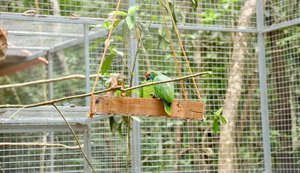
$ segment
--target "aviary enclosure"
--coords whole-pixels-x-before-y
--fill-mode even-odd
[[[32,172],[44,173],[49,172],[162,172],[300,172],[300,14],[300,2],[296,0],[215,0],[134,0],[122,1],[100,0],[0,0],[1,55],[0,60],[0,170],[5,173]],[[121,80],[126,87],[139,85],[145,79],[144,74],[150,70],[161,71],[172,79],[192,74],[203,73],[207,74],[175,82],[175,99],[182,100],[197,101],[205,104],[205,120],[168,117],[134,116],[132,118],[98,112],[91,119],[89,115],[90,109],[96,102],[92,93],[110,88],[108,81],[112,76],[122,74]],[[138,97],[141,90],[136,89],[130,92],[132,98]],[[42,106],[26,107],[40,102]],[[102,61],[101,73],[97,72]],[[65,122],[61,115],[67,116]],[[97,75],[99,79],[94,86]]]

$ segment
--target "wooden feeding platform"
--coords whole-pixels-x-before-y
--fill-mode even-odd
[[[203,120],[205,112],[205,105],[201,102],[196,102],[181,100],[173,100],[172,105],[172,115],[167,115],[164,109],[163,103],[161,100],[152,98],[153,99],[141,98],[121,97],[109,96],[96,96],[92,98],[92,110],[93,114],[111,114],[126,115],[130,116],[132,115],[136,116],[159,117],[165,117],[187,119],[194,119]]]

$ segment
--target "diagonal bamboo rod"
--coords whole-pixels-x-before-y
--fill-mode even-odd
[[[76,74],[72,75],[66,76],[56,78],[41,80],[32,81],[28,82],[13,84],[4,85],[0,85],[0,89],[12,88],[23,87],[33,85],[39,84],[50,83],[66,80],[77,79],[85,79],[85,76],[80,74]],[[96,74],[93,74],[88,77],[93,78],[97,76]]]
[[[170,41],[170,45],[172,53],[172,55],[176,69],[179,77],[183,76],[182,75],[179,67],[178,61],[176,57],[175,50],[171,35],[166,19],[165,10],[163,9],[162,0],[159,0],[159,2],[163,16],[165,28],[166,28],[167,35]],[[187,100],[187,94],[184,87],[183,82],[184,81],[180,81],[180,84],[182,92],[183,95],[185,100]]]
[[[111,26],[111,29],[110,27],[109,32],[107,38],[105,42],[105,45],[101,60],[99,65],[97,73],[91,93],[91,97],[93,97],[95,93],[94,94],[96,87],[96,85],[98,81],[98,79],[102,70],[102,67],[104,63],[104,61],[106,54],[108,47],[109,49],[110,44],[110,40],[114,27],[115,21],[116,23],[117,15],[121,2],[121,0],[119,0],[117,4],[116,9]],[[91,99],[90,110],[89,115],[92,119],[93,116],[92,109],[92,100],[94,99]]]
[[[177,36],[180,46],[186,62],[186,64],[189,70],[190,74],[193,74],[192,70],[190,66],[190,64],[185,51],[184,46],[182,42],[182,41],[179,30],[178,29],[172,13],[169,5],[168,0],[165,0],[166,6],[166,8],[170,16],[172,21],[173,27]],[[196,82],[194,78],[192,76],[192,80],[196,91],[197,98],[198,97],[200,101],[201,99],[201,98]]]
[[[155,82],[139,85],[124,89],[119,88],[121,87],[110,88],[94,92],[94,94],[106,93],[106,92],[118,89],[124,92],[136,89],[143,87],[159,84],[167,83],[171,82],[178,81],[199,76],[210,74],[212,74],[213,73],[209,71],[207,72],[196,73],[194,74],[185,76],[172,79],[163,81]],[[88,93],[84,94],[65,97],[53,100],[38,103],[26,105],[0,105],[0,108],[26,108],[35,107],[53,104],[54,103],[72,99],[87,97],[92,95],[92,93]]]
[[[22,143],[17,143],[13,142],[15,143],[9,142],[2,142],[4,143],[0,143],[0,146],[22,146],[22,147],[26,146],[30,147],[31,146],[46,147],[61,147],[67,149],[77,149],[80,147],[78,146],[70,146],[58,143],[51,144],[49,143],[36,143],[32,142]]]
[[[73,129],[66,119],[65,115],[61,112],[59,108],[53,103],[52,104],[52,105],[59,113],[69,128],[73,135],[82,154],[84,158],[87,162],[91,169],[92,169],[93,173],[97,173],[96,172],[91,162],[88,158],[82,147],[82,145],[81,145],[77,136]]]

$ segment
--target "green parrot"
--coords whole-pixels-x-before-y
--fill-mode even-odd
[[[170,83],[166,83],[154,85],[154,92],[155,96],[159,98],[163,101],[164,105],[165,112],[169,115],[171,115],[172,114],[171,105],[174,98],[174,83],[172,82],[168,82]],[[145,75],[147,80],[152,80],[155,82],[170,80],[170,78],[166,76],[159,72],[153,71],[151,72],[147,72]]]
[[[154,86],[152,85],[150,86],[140,88],[139,97],[142,98],[152,98],[154,93]],[[144,80],[144,81],[140,83],[142,84],[146,84],[152,82],[152,80],[146,80],[148,79]]]

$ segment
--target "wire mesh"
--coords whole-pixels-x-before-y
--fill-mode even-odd
[[[125,33],[119,32],[114,32],[111,40],[110,47],[107,51],[105,57],[105,59],[111,59],[112,61],[111,67],[107,70],[106,74],[110,74],[105,76],[104,73],[105,65],[102,66],[103,68],[100,74],[100,76],[104,76],[105,77],[100,77],[96,87],[97,90],[106,89],[104,88],[108,87],[105,83],[111,75],[117,74],[121,74],[124,75],[127,85],[129,77],[128,74],[131,69],[129,65],[128,56],[128,49],[125,44],[128,42],[128,36],[126,32]],[[90,74],[97,74],[99,67],[100,62],[103,55],[105,41],[106,39],[106,35],[103,37],[101,37],[90,41],[89,44],[90,50],[89,48],[90,60]],[[95,78],[91,78],[91,88],[93,87]],[[106,61],[104,64],[107,64]]]
[[[201,26],[212,27],[237,28],[237,22],[240,16],[241,8],[245,2],[244,0],[238,1],[229,1],[225,0],[217,1],[213,1],[208,0],[204,1],[199,1],[196,10],[193,7],[193,3],[198,1],[189,1],[171,0],[173,1],[168,1],[171,9],[176,19],[178,19],[177,24],[180,26]],[[163,17],[159,3],[159,1],[143,0],[137,0],[136,3],[142,6],[143,10],[139,11],[138,14],[142,21],[146,22],[150,22],[150,21],[154,24],[159,24],[163,23]],[[249,28],[256,26],[255,21],[255,16],[253,16]],[[163,8],[166,8],[165,0],[162,0],[163,4]]]
[[[24,133],[1,133],[1,144],[6,143],[6,145],[1,145],[0,155],[0,159],[1,169],[6,172],[10,173],[15,172],[39,172],[37,173],[46,172],[82,172],[83,168],[83,160],[82,156],[80,152],[77,148],[76,143],[72,135],[68,132],[41,132],[37,129],[32,128],[32,132]],[[65,145],[65,147],[50,147],[34,145],[30,146],[26,146],[27,143],[34,144],[50,144],[52,143]],[[82,141],[82,132],[77,134]],[[14,146],[9,144],[18,144],[18,146]],[[73,148],[65,148],[68,147],[75,147]]]
[[[125,129],[122,133],[122,138],[117,131],[114,135],[110,130],[109,124],[107,118],[99,122],[95,122],[91,124],[92,129],[91,134],[92,134],[91,138],[92,146],[92,160],[95,167],[96,171],[103,172],[126,172],[127,156],[127,148],[126,137],[127,133]],[[129,167],[132,165],[129,163]]]
[[[1,27],[2,27],[8,31],[9,48],[11,52],[19,50],[20,51],[27,52],[31,55],[39,51],[48,50],[63,43],[70,40],[83,37],[83,29],[82,25],[69,24],[53,23],[37,22],[14,20],[1,20],[0,23]]]
[[[238,28],[242,30],[248,29],[256,29],[256,15],[252,15],[246,25],[241,27],[239,22],[246,0],[199,1],[197,11],[194,10],[191,4],[197,1],[168,1],[180,27],[184,46],[193,72],[213,71],[212,75],[201,76],[195,80],[206,107],[206,122],[190,121],[167,118],[141,118],[141,141],[132,141],[141,147],[141,172],[265,172],[262,132],[261,107],[258,73],[258,51],[262,50],[257,45],[257,32],[262,32],[254,30],[252,34],[243,32],[223,32]],[[25,0],[6,1],[0,0],[1,14],[7,14],[23,16],[40,16],[44,22],[1,20],[0,25],[9,30],[10,52],[26,49],[33,53],[51,50],[53,69],[47,72],[46,66],[40,66],[9,77],[0,79],[1,83],[11,83],[51,77],[59,77],[72,74],[83,74],[87,69],[93,75],[97,72],[104,47],[106,35],[90,38],[89,43],[90,67],[85,69],[84,63],[83,26],[63,23],[49,23],[49,18],[55,16],[59,19],[68,19],[69,23],[86,17],[101,20],[113,17],[109,13],[115,10],[116,2],[89,0]],[[299,25],[264,34],[267,60],[268,94],[272,167],[274,172],[299,172],[299,96]],[[82,172],[86,166],[79,150],[60,147],[14,146],[3,145],[0,149],[0,168],[7,172]],[[146,30],[143,36],[145,47],[138,47],[138,73],[134,73],[134,77],[138,77],[139,82],[144,80],[144,72],[151,70],[159,70],[173,78],[178,76],[164,28],[159,26],[164,22],[158,1],[137,0],[136,4],[141,5],[141,10],[137,11],[137,19]],[[125,172],[127,164],[127,141],[111,133],[107,118],[91,123],[91,155],[93,164],[97,172]],[[0,104],[15,103],[27,104],[86,92],[84,80],[70,80],[53,83],[53,95],[49,95],[50,85],[26,87],[21,90],[8,89],[1,92]],[[120,73],[130,78],[133,56],[129,46],[136,33],[119,29],[113,33],[111,48],[108,52],[106,58],[111,57],[115,53],[109,73]],[[45,131],[33,128],[25,133],[21,128],[18,132],[0,133],[1,142],[25,143],[30,142],[56,142],[70,146],[77,146],[69,132]],[[299,19],[299,1],[266,1],[265,8],[265,27],[272,25]],[[227,101],[235,104],[223,114],[229,120],[229,124],[221,126],[221,134],[214,134],[212,126],[215,118],[214,111],[225,105]],[[189,75],[188,69],[175,34],[173,34],[174,47],[182,75]],[[184,83],[189,100],[197,100],[192,80],[188,79]],[[83,99],[59,103],[64,106],[80,106],[85,104]],[[175,82],[176,90],[175,99],[183,99],[179,84]],[[108,77],[97,82],[97,90],[106,88],[105,81]],[[16,118],[26,123],[27,114],[21,112]],[[129,3],[124,1],[121,6],[121,11],[127,11]],[[83,131],[77,131],[81,142],[84,143]],[[229,92],[235,92],[238,97],[228,98]],[[233,69],[239,69],[237,78],[231,78],[235,74]],[[228,133],[232,141],[222,139]],[[89,33],[97,32],[97,29],[91,29]],[[122,136],[126,136],[127,132],[123,129]],[[129,167],[135,166],[130,160]],[[91,79],[91,88],[95,80]],[[233,166],[229,170],[228,163]],[[171,24],[169,16],[167,23]],[[229,133],[227,127],[232,129]],[[39,116],[45,115],[44,111]],[[16,96],[11,98],[12,93]],[[235,113],[230,114],[228,110]],[[237,84],[233,85],[234,80]]]
[[[213,75],[201,77],[196,80],[207,109],[206,116],[207,122],[174,120],[168,119],[144,119],[141,125],[142,131],[142,152],[143,172],[154,172],[158,171],[175,172],[194,172],[192,171],[215,172],[218,170],[218,164],[222,164],[223,160],[218,158],[218,154],[222,153],[226,154],[234,152],[229,147],[219,151],[219,135],[215,135],[211,128],[213,117],[211,110],[215,110],[223,105],[222,99],[224,99],[226,93],[228,77],[230,74],[230,69],[233,65],[231,59],[235,45],[242,45],[241,42],[232,43],[232,39],[235,35],[231,33],[203,31],[187,32],[186,30],[182,35],[184,46],[189,57],[193,72],[213,71]],[[259,172],[263,170],[263,151],[261,133],[261,126],[259,112],[259,103],[257,63],[257,58],[255,48],[256,44],[256,39],[255,35],[249,35],[245,37],[249,40],[244,55],[243,65],[243,79],[242,84],[243,92],[239,101],[239,107],[242,111],[238,112],[235,119],[233,120],[236,126],[233,136],[235,136],[235,145],[239,150],[234,159],[236,163],[235,171],[240,172],[255,171]],[[162,71],[170,76],[175,77],[178,75],[169,49],[163,50],[152,49],[145,54],[139,54],[140,80],[144,80],[143,74],[150,69]],[[183,76],[189,74],[187,67],[177,42],[175,42],[175,46],[180,70]],[[196,100],[193,84],[191,80],[187,80],[185,83],[188,98]],[[182,98],[179,85],[176,82],[176,94],[177,98]],[[151,37],[150,43],[157,44],[159,37],[157,33],[156,37]],[[215,41],[213,38],[217,35],[222,35],[222,40]],[[197,37],[188,37],[188,35],[197,35]],[[237,48],[240,49],[244,48],[244,45]]]
[[[85,61],[84,48],[81,44],[80,46],[73,47],[57,52],[52,55],[53,63],[53,71],[48,73],[52,73],[53,78],[61,77],[76,74],[80,74],[85,75]],[[65,80],[53,83],[53,99],[81,94],[86,93],[85,84],[85,79],[76,79],[72,80]],[[79,99],[69,100],[58,104],[66,106],[85,106],[84,98],[80,98]]]
[[[266,17],[265,23],[268,27],[269,26],[277,24],[284,22],[287,22],[292,20],[299,19],[300,15],[299,8],[300,4],[299,1],[291,1],[285,0],[287,1],[274,0],[270,0],[272,1],[266,1],[265,8],[265,19]]]
[[[16,0],[12,1],[0,0],[0,9],[2,12],[21,13],[24,15],[32,15],[33,13],[37,15],[46,15],[65,16],[71,19],[75,19],[79,17],[100,18],[104,19],[107,18],[108,14],[114,10],[117,4],[117,1],[103,0],[104,1],[92,0],[38,0],[40,1],[32,0]],[[121,9],[127,9],[127,4],[125,1],[121,3]]]
[[[299,86],[299,42],[300,35],[299,26],[294,26],[288,28],[271,32],[266,34],[266,48],[269,74],[268,75],[268,95],[270,115],[270,128],[271,149],[273,161],[273,170],[277,172],[282,172],[286,171],[291,172],[297,172],[300,170],[299,163],[299,156],[300,152],[299,144],[295,141],[299,141],[299,92],[298,94]]]

